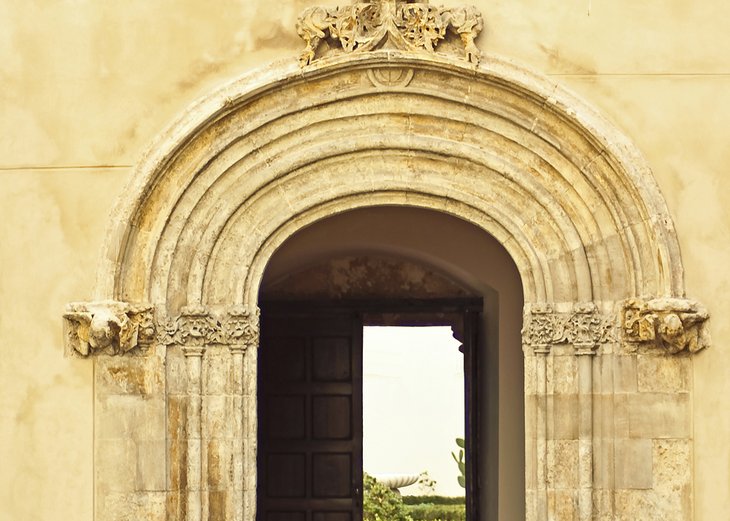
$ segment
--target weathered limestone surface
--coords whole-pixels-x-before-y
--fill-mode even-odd
[[[456,284],[442,273],[432,269],[428,269],[414,262],[381,255],[341,256],[312,266],[277,280],[267,281],[266,292],[267,299],[278,300],[295,299],[330,300],[340,298],[455,298],[471,296],[469,290]]]
[[[278,78],[277,96],[246,98],[251,79],[222,93],[223,106],[212,99],[203,103],[223,114],[199,123],[200,106],[181,127],[198,128],[170,162],[163,147],[143,164],[131,197],[118,208],[119,224],[135,224],[124,245],[107,244],[128,262],[101,266],[98,292],[151,302],[179,317],[159,323],[157,337],[162,344],[182,344],[187,369],[185,465],[177,464],[169,517],[184,511],[188,519],[209,519],[213,512],[252,516],[245,483],[255,465],[251,448],[255,433],[241,436],[253,419],[227,395],[226,379],[233,369],[207,345],[229,344],[242,335],[255,345],[255,332],[228,327],[197,302],[220,307],[232,303],[252,309],[265,262],[282,241],[297,229],[332,212],[367,204],[412,204],[440,210],[444,195],[455,201],[448,210],[483,227],[507,245],[523,275],[527,304],[524,335],[527,387],[528,501],[531,520],[571,515],[581,520],[623,515],[611,497],[623,490],[633,490],[629,497],[649,499],[656,509],[647,515],[662,515],[672,504],[656,505],[663,484],[654,481],[655,458],[648,459],[647,446],[654,440],[690,441],[690,409],[685,384],[645,381],[667,365],[650,359],[699,351],[710,343],[704,329],[708,314],[696,304],[683,298],[682,271],[671,222],[649,173],[626,142],[590,111],[553,89],[536,108],[518,89],[541,89],[539,80],[494,62],[479,80],[462,83],[461,72],[475,65],[426,56],[374,51],[305,65],[306,83],[283,83],[293,70]],[[382,166],[343,179],[342,161],[368,157],[373,147],[379,151]],[[618,197],[596,186],[622,178],[636,190]],[[353,122],[347,140],[332,141],[326,130],[337,113],[339,128]],[[634,455],[642,462],[635,476],[627,477],[623,464]],[[404,95],[410,95],[408,127],[397,113]],[[310,126],[309,140],[293,148],[288,141]],[[235,436],[221,420],[227,414],[239,415]],[[681,502],[691,502],[692,487],[689,478],[682,482]],[[503,78],[516,83],[509,89],[491,79],[500,66]],[[603,366],[619,368],[616,381],[601,374]],[[372,70],[405,69],[407,73],[373,76]],[[507,164],[495,162],[486,151],[511,157]],[[637,299],[638,294],[679,295],[671,298]],[[587,138],[607,139],[599,151]],[[233,185],[241,192],[225,206]],[[152,182],[157,196],[150,198],[146,186]],[[430,98],[418,99],[425,88],[433,90]],[[490,118],[499,111],[510,124]],[[453,159],[436,161],[433,150]],[[661,252],[659,259],[641,256],[651,251]],[[337,108],[327,96],[337,91]],[[655,244],[635,251],[632,244]],[[477,102],[471,113],[459,110]],[[191,166],[205,165],[192,176]],[[481,175],[468,174],[481,165]],[[289,205],[282,213],[281,196]],[[320,78],[318,71],[336,71]],[[241,129],[251,135],[240,141]],[[492,99],[496,106],[478,105]],[[495,199],[489,193],[510,194]],[[538,175],[525,175],[526,166]],[[267,72],[259,81],[271,82]],[[221,467],[244,471],[221,472]],[[123,256],[132,247],[136,255]]]
[[[47,4],[32,3],[0,5],[3,92],[0,96],[0,162],[3,169],[0,187],[0,346],[0,379],[9,383],[0,394],[0,519],[92,519],[93,369],[88,360],[62,358],[60,313],[65,303],[92,296],[91,276],[104,231],[105,215],[149,142],[193,100],[246,70],[277,59],[297,56],[302,44],[292,29],[302,9],[324,1],[280,3],[223,1],[217,11],[197,2],[177,2],[174,17],[167,2]],[[542,8],[531,2],[477,2],[485,16],[486,33],[477,43],[483,54],[507,55],[532,66],[582,94],[627,132],[648,158],[676,223],[689,290],[718,317],[730,313],[724,272],[730,260],[727,200],[730,196],[725,170],[728,158],[726,122],[730,116],[729,49],[726,27],[730,4],[720,1],[681,5],[662,2],[561,3]],[[730,418],[716,413],[728,408],[727,349],[722,341],[730,330],[721,320],[707,323],[715,339],[714,346],[695,357],[621,353],[593,363],[597,410],[596,433],[618,431],[631,447],[616,449],[616,455],[634,451],[646,463],[646,439],[630,437],[628,401],[633,393],[650,393],[666,407],[666,396],[691,390],[693,442],[687,453],[695,470],[694,507],[697,520],[715,520],[718,512],[730,511],[727,436]],[[187,369],[179,345],[166,349],[169,420],[179,434],[167,440],[185,440]],[[100,376],[112,395],[147,396],[157,378],[133,364],[146,360],[125,356],[114,371],[130,376],[121,380],[111,373]],[[109,495],[110,504],[148,505],[150,512],[160,512],[157,492]],[[601,488],[593,491],[599,519],[607,519],[615,497]],[[642,488],[617,494],[647,509],[657,503]],[[578,399],[569,395],[556,409],[561,418],[572,417]],[[685,415],[683,398],[661,411],[661,415]],[[595,480],[609,479],[609,466],[596,461]],[[568,423],[557,439],[577,437],[577,426]],[[170,461],[185,468],[184,455],[169,448]],[[612,453],[612,442],[601,441],[593,452]],[[645,471],[630,484],[646,485]],[[130,508],[129,519],[139,519],[138,507]],[[526,364],[526,372],[535,373],[535,364]],[[627,520],[637,516],[622,509]]]

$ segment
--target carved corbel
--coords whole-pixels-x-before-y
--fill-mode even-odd
[[[155,329],[152,305],[132,304],[115,301],[99,301],[101,302],[77,303],[69,304],[63,316],[67,353],[85,357],[98,354],[117,355],[124,355],[137,349],[144,350],[155,340]]]
[[[624,306],[622,328],[625,340],[629,343],[649,347],[656,347],[670,354],[685,352],[694,353],[710,346],[710,339],[706,324],[710,314],[697,302],[689,299],[671,298],[661,298],[647,301],[639,299],[632,299],[627,301]]]
[[[192,350],[201,349],[210,344],[224,344],[236,350],[258,345],[259,331],[259,311],[250,312],[242,307],[232,307],[223,312],[220,319],[204,306],[191,306],[183,308],[178,316],[167,318],[156,318],[153,306],[148,304],[133,304],[115,301],[69,304],[64,315],[64,323],[67,352],[85,357],[95,354],[122,355],[138,350],[143,351],[155,342],[166,346],[179,345]]]

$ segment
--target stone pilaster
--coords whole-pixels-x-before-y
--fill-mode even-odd
[[[246,359],[254,355],[246,354],[251,350],[255,351],[259,341],[259,310],[251,313],[241,307],[228,310],[222,322],[225,340],[231,355],[232,406],[233,428],[231,454],[233,467],[232,476],[232,521],[241,521],[251,518],[247,514],[254,511],[248,503],[245,493],[246,469],[250,467],[251,460],[255,466],[256,453],[253,446],[248,441],[247,422],[256,423],[255,418],[249,418],[248,402],[252,397],[246,395],[246,381],[255,375],[246,370],[249,364]]]
[[[184,355],[187,374],[187,397],[188,401],[186,423],[187,440],[186,469],[186,483],[187,521],[201,521],[203,517],[203,454],[205,441],[203,427],[203,397],[202,370],[204,353],[208,346],[221,341],[221,331],[220,322],[202,305],[182,309],[180,316],[168,322],[160,336],[161,342],[165,344],[180,344]]]
[[[185,307],[178,316],[169,317],[156,311],[153,305],[104,301],[69,305],[64,316],[67,353],[71,356],[94,357],[98,366],[97,394],[101,399],[97,405],[98,461],[103,462],[97,493],[100,503],[98,516],[104,520],[109,506],[124,501],[133,503],[135,515],[159,521],[166,519],[198,521],[220,517],[237,521],[252,520],[255,511],[256,427],[256,348],[258,344],[258,310],[251,312],[235,306],[213,312],[204,306]],[[119,468],[136,470],[126,480],[113,479]],[[134,419],[143,413],[150,418],[141,423]],[[166,468],[170,469],[167,488],[163,477]],[[143,483],[146,489],[138,489],[136,483]],[[125,424],[123,431],[112,427]],[[167,409],[168,421],[162,420]],[[158,423],[159,428],[146,432]]]
[[[524,321],[523,338],[526,368],[526,398],[527,424],[534,417],[536,425],[525,428],[535,437],[526,441],[527,453],[528,519],[543,521],[568,517],[586,521],[593,519],[593,386],[593,360],[602,345],[612,341],[617,321],[613,316],[601,313],[594,303],[580,303],[569,306],[562,306],[560,311],[546,304],[528,306]],[[529,491],[531,482],[535,488]],[[535,369],[528,369],[528,364]]]

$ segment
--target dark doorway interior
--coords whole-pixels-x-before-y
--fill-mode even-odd
[[[262,315],[262,336],[259,363],[258,521],[357,521],[361,520],[362,462],[362,384],[362,320],[355,312],[336,313],[323,311],[312,313],[267,309]]]
[[[259,421],[257,521],[362,521],[362,331],[364,325],[451,325],[456,337],[463,343],[465,384],[466,496],[467,520],[479,520],[478,462],[479,432],[478,380],[480,370],[475,352],[482,308],[481,298],[420,300],[262,302],[262,332],[258,371]],[[417,370],[417,360],[414,365],[403,370]]]

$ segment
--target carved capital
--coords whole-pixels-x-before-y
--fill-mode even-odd
[[[705,326],[710,314],[697,302],[689,299],[671,298],[660,298],[651,300],[631,299],[626,302],[623,309],[622,329],[625,340],[630,343],[650,347],[657,347],[670,354],[685,352],[693,353],[710,346],[709,332]]]
[[[78,303],[69,304],[63,316],[67,353],[85,357],[98,354],[121,355],[140,349],[144,349],[154,341],[155,331],[152,306],[144,304],[132,304],[115,301],[99,301],[101,302]]]
[[[200,347],[212,344],[227,345],[234,352],[241,352],[250,346],[258,345],[259,331],[259,313],[257,308],[253,313],[242,307],[231,307],[224,311],[220,315],[216,315],[203,306],[184,308],[179,316],[167,319],[159,326],[158,341],[165,345],[180,345],[186,348]]]
[[[188,347],[198,347],[215,343],[222,343],[222,330],[221,325],[217,318],[211,314],[209,310],[202,306],[190,306],[182,309],[179,316],[166,320],[161,326],[158,336],[158,340],[161,344],[168,345],[176,344]]]
[[[247,348],[258,346],[259,338],[259,312],[258,307],[255,312],[250,312],[246,309],[241,307],[235,307],[228,310],[222,320],[222,324],[223,334],[225,341],[232,353],[243,353]]]
[[[411,0],[356,0],[352,5],[328,8],[315,6],[306,9],[299,18],[296,25],[297,32],[307,45],[300,58],[301,67],[312,64],[322,40],[328,39],[339,46],[346,53],[368,51],[387,46],[403,50],[421,50],[433,52],[440,43],[452,36],[462,41],[465,60],[477,64],[481,55],[474,42],[483,28],[483,17],[475,7],[467,6],[449,8],[433,6],[426,0],[415,2]]]
[[[530,312],[525,314],[522,332],[523,338],[523,343],[532,347],[536,352],[545,353],[549,352],[550,345],[554,343],[554,338],[558,337],[561,326],[558,314],[554,313],[551,307],[547,305],[533,306]]]
[[[611,317],[598,312],[594,304],[590,303],[575,304],[573,311],[567,313],[554,311],[550,305],[535,305],[525,316],[523,332],[523,343],[532,347],[536,354],[547,354],[552,346],[565,344],[574,346],[576,355],[591,355],[595,353],[598,346],[614,340],[615,320]]]

